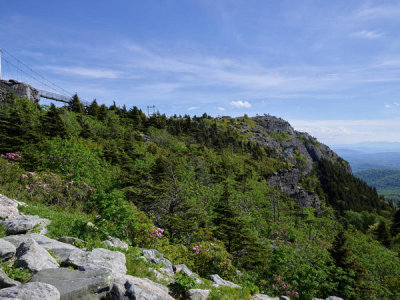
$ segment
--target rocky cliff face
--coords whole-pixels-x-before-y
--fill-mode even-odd
[[[37,102],[41,101],[40,100],[40,94],[38,90],[29,85],[25,83],[20,82],[10,79],[12,80],[0,80],[0,104],[2,103],[9,93],[13,93],[16,96],[21,98],[25,97],[32,101]]]
[[[319,210],[319,202],[317,196],[311,192],[305,190],[298,186],[301,177],[307,175],[312,171],[314,163],[324,159],[334,163],[340,162],[346,170],[351,174],[351,168],[349,164],[342,159],[333,151],[327,146],[317,141],[317,139],[306,133],[295,131],[293,127],[286,121],[280,118],[268,115],[253,117],[250,122],[235,123],[236,128],[248,136],[248,139],[258,143],[270,153],[286,161],[293,167],[288,171],[272,175],[269,179],[270,184],[280,189],[285,193],[298,200],[301,207],[312,206]]]

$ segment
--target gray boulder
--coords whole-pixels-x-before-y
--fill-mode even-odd
[[[35,240],[38,244],[47,250],[51,250],[54,251],[60,249],[69,249],[71,250],[80,249],[76,247],[67,243],[65,243],[49,238],[46,236],[40,234],[34,233],[28,233],[24,235],[11,235],[3,238],[17,247],[21,244],[21,243],[30,238]]]
[[[63,237],[58,238],[58,241],[64,243],[70,244],[73,245],[75,243],[84,243],[82,244],[86,243],[82,240],[78,238],[65,236]]]
[[[32,277],[31,282],[39,282],[51,284],[57,288],[63,300],[82,299],[103,299],[113,286],[113,279],[111,271],[103,269],[101,270],[79,271],[66,268],[60,268],[56,269],[48,269],[40,271]]]
[[[16,247],[11,243],[4,239],[0,239],[0,261],[5,260],[7,260],[13,257],[16,253]]]
[[[33,239],[27,239],[17,248],[16,255],[18,262],[19,266],[25,269],[28,269],[32,271],[39,271],[43,269],[52,268],[57,268],[60,266],[55,259],[42,247]]]
[[[222,286],[226,286],[234,288],[240,288],[240,286],[232,282],[224,280],[217,274],[216,274],[208,276],[210,277],[208,278],[215,283],[212,285],[216,287]]]
[[[207,300],[209,296],[210,292],[210,290],[202,289],[191,289],[187,291],[187,297],[191,300]]]
[[[178,264],[173,266],[175,273],[182,271],[187,275],[195,279],[197,284],[201,284],[202,282],[196,275],[196,274],[191,271],[185,264]]]
[[[149,271],[155,276],[158,281],[164,281],[168,283],[173,282],[173,278],[152,268],[148,268]]]
[[[128,244],[118,238],[110,236],[109,235],[108,240],[104,241],[107,247],[114,248],[119,248],[128,250]]]
[[[173,300],[174,298],[170,296],[168,288],[160,284],[154,282],[146,278],[140,278],[128,275],[115,274],[115,284],[119,284],[120,286],[124,286],[126,290],[124,294],[127,299],[156,300]]]
[[[18,206],[18,202],[14,200],[8,198],[3,195],[0,194],[0,219],[3,219],[19,215]]]
[[[112,288],[110,292],[108,294],[106,298],[106,300],[129,300],[131,299],[136,300],[128,296],[126,296],[126,290],[124,286],[120,284],[116,284],[114,283]]]
[[[57,288],[51,285],[46,283],[34,282],[30,282],[28,283],[12,287],[6,288],[0,290],[0,299],[11,300],[11,299],[20,300],[60,300],[60,294]]]
[[[325,299],[327,300],[344,300],[342,298],[335,296],[329,296],[329,297]]]
[[[252,296],[252,299],[255,300],[280,300],[280,298],[278,297],[271,297],[267,295],[263,294],[256,294]]]
[[[142,256],[146,258],[146,260],[154,264],[160,264],[160,263],[164,264],[164,267],[160,268],[160,270],[169,276],[174,276],[174,272],[172,264],[168,259],[164,258],[163,254],[158,251],[154,249],[141,249],[142,255]]]
[[[34,229],[36,226],[41,232],[45,230],[45,226],[47,226],[51,221],[47,219],[43,219],[36,215],[30,216],[32,215],[18,215],[8,218],[7,220],[0,222],[4,227],[4,229],[7,235],[18,234],[23,234]]]
[[[0,289],[16,286],[20,284],[19,282],[12,279],[7,276],[7,275],[4,271],[0,269]]]
[[[124,254],[120,252],[116,251],[112,251],[102,248],[98,248],[88,252],[80,250],[71,251],[68,256],[63,263],[79,268],[85,265],[91,264],[100,266],[111,269],[113,273],[117,273],[126,274],[126,258]]]

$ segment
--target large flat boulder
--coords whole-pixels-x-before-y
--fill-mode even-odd
[[[222,279],[218,274],[214,274],[209,276],[209,279],[215,283],[213,285],[216,287],[223,286],[227,286],[233,288],[240,288],[240,286],[232,282]]]
[[[79,268],[86,265],[96,265],[111,269],[113,273],[117,273],[126,274],[126,258],[124,254],[118,251],[113,251],[101,248],[97,248],[89,252],[87,252],[80,250],[72,251],[65,260],[64,263],[75,267]]]
[[[95,300],[96,299],[103,299],[113,286],[113,279],[111,271],[103,269],[84,271],[71,270],[67,268],[59,268],[57,269],[46,269],[40,271],[32,277],[31,282],[39,282],[51,284],[57,288],[60,293],[62,300],[87,299]]]
[[[16,254],[17,261],[19,266],[25,269],[28,269],[32,271],[39,271],[43,269],[52,268],[57,268],[60,266],[55,259],[42,247],[33,239],[28,239],[22,243],[17,249]]]
[[[3,219],[19,215],[18,206],[18,202],[14,200],[8,198],[3,195],[0,194],[0,219]]]
[[[38,244],[47,250],[51,250],[54,251],[60,249],[69,249],[71,250],[80,249],[76,247],[67,243],[65,243],[49,238],[48,237],[41,234],[33,233],[26,233],[28,234],[20,235],[12,235],[2,238],[5,240],[11,243],[16,247],[18,247],[21,243],[30,238],[35,240]]]
[[[45,230],[45,228],[51,221],[47,219],[43,219],[36,215],[16,215],[18,216],[13,216],[4,221],[1,221],[0,224],[4,226],[4,229],[7,235],[19,234],[23,234],[33,230],[37,227],[41,231]]]
[[[60,300],[60,294],[57,288],[51,285],[46,283],[34,282],[24,284],[8,288],[0,289],[0,299],[11,300],[11,299],[20,300]]]
[[[125,292],[123,295],[128,298],[124,299],[130,299],[153,300],[173,300],[174,298],[170,296],[168,288],[160,284],[154,282],[146,278],[142,278],[126,275],[116,274],[115,279],[115,284],[120,286],[118,288],[125,287]],[[123,291],[120,291],[121,294]]]
[[[13,257],[16,253],[16,248],[13,244],[2,238],[0,238],[0,261],[8,260],[9,259]]]
[[[12,279],[7,276],[7,275],[4,271],[0,269],[0,289],[16,286],[20,284],[19,282]]]

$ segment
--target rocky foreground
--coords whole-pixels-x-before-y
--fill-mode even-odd
[[[118,251],[100,248],[89,251],[74,246],[79,239],[72,237],[63,237],[57,240],[46,237],[46,226],[52,221],[35,216],[19,214],[18,207],[25,204],[0,195],[0,222],[7,236],[0,238],[0,260],[1,264],[13,265],[16,261],[19,268],[30,270],[34,274],[28,283],[21,283],[8,277],[4,271],[0,269],[0,300],[11,299],[55,300],[60,299],[130,299],[163,300],[174,299],[168,287],[148,279],[127,275],[126,260],[124,252],[129,246],[118,238],[110,237],[104,244],[113,249],[122,249]],[[195,279],[199,285],[203,280],[184,265],[174,265],[159,252],[153,249],[141,249],[142,258],[155,265],[162,263],[163,267],[158,270],[150,269],[161,282],[169,283],[173,282],[176,273],[182,271]],[[187,292],[187,299],[198,300],[208,299],[211,290],[201,289],[192,289]],[[226,286],[233,288],[241,288],[237,284],[224,280],[219,275],[215,274],[208,277],[215,287]],[[290,299],[285,296],[273,298],[263,294],[253,295],[253,299]],[[328,300],[339,300],[340,298],[332,296]]]

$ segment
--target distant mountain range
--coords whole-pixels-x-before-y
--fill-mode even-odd
[[[400,169],[400,142],[395,142],[391,143],[385,142],[372,142],[368,143],[364,143],[345,145],[339,145],[332,147],[334,151],[347,161],[349,162],[354,172],[357,172],[370,169]]]
[[[377,191],[387,199],[390,199],[396,201],[400,201],[400,142],[366,142],[362,143],[345,145],[339,145],[332,147],[337,154],[349,162],[355,175],[377,189]]]

